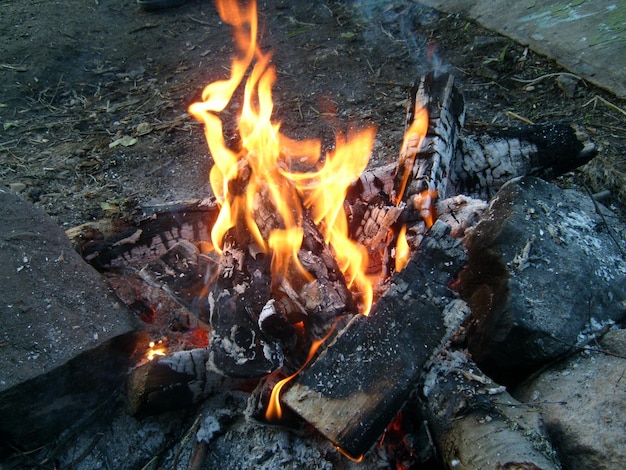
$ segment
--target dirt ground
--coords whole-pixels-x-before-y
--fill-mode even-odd
[[[186,113],[190,103],[199,100],[203,85],[227,76],[233,45],[229,27],[221,22],[210,0],[192,0],[182,7],[156,13],[141,12],[134,0],[11,0],[0,3],[0,121],[2,125],[0,145],[0,187],[14,189],[49,213],[64,228],[100,218],[132,216],[142,206],[209,196],[207,177],[211,162],[200,125]],[[537,122],[569,120],[585,125],[602,152],[581,174],[594,192],[612,189],[610,203],[621,207],[626,198],[624,116],[625,104],[607,93],[574,79],[575,90],[568,97],[557,81],[566,72],[523,46],[481,28],[459,15],[445,15],[407,0],[298,2],[294,0],[260,1],[259,10],[263,50],[272,50],[279,78],[274,89],[276,120],[283,122],[283,132],[294,137],[320,137],[331,147],[336,127],[373,123],[379,127],[371,165],[386,162],[396,157],[404,128],[406,95],[415,78],[434,67],[453,72],[466,98],[469,127],[522,124],[520,117]],[[235,106],[227,114],[234,123]]]

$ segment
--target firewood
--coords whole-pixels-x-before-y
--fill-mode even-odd
[[[562,468],[543,428],[539,413],[511,397],[503,386],[498,385],[482,373],[465,351],[444,348],[437,356],[420,384],[423,397],[423,409],[444,465],[448,468],[471,468],[492,469],[511,468],[548,470]]]
[[[126,392],[131,414],[139,416],[160,413],[166,411],[188,407],[197,404],[218,391],[240,387],[247,382],[238,379],[226,378],[207,370],[206,365],[209,353],[205,347],[191,350],[174,352],[162,357],[158,357],[132,370],[127,379]]]
[[[498,130],[493,129],[479,135],[466,135],[459,140],[454,163],[450,176],[450,181],[455,194],[464,194],[489,200],[505,182],[519,176],[536,176],[546,179],[554,178],[585,164],[597,154],[596,146],[591,142],[587,133],[577,125],[565,123],[547,123]]]
[[[205,323],[209,322],[209,311],[206,296],[202,295],[217,269],[218,260],[215,253],[201,254],[196,245],[186,240],[181,240],[157,259],[146,265],[139,273],[140,277],[149,284],[162,290]]]
[[[120,221],[115,224],[112,232],[108,225],[88,223],[67,231],[73,245],[86,261],[99,270],[119,269],[131,265],[140,265],[156,259],[179,241],[185,239],[195,243],[210,242],[210,232],[220,210],[213,199],[206,200],[186,201],[177,203],[143,208],[141,216],[134,221]]]
[[[215,372],[238,377],[261,377],[283,366],[296,370],[300,364],[284,363],[283,347],[290,349],[296,344],[304,344],[304,349],[314,339],[323,335],[331,327],[336,316],[356,311],[344,278],[337,265],[334,255],[317,228],[303,208],[302,201],[295,197],[290,203],[300,205],[303,235],[302,245],[296,255],[306,274],[294,267],[284,274],[270,273],[271,257],[258,247],[250,232],[239,224],[228,231],[217,274],[209,293],[211,331],[209,348],[211,352],[209,365]],[[253,218],[263,239],[268,241],[271,231],[284,228],[281,218],[270,198],[265,186],[256,195]],[[305,329],[297,329],[292,326],[301,321]],[[290,356],[289,360],[298,360],[297,356]],[[246,181],[239,183],[245,187]]]
[[[444,300],[455,296],[447,287],[464,262],[464,251],[459,241],[449,237],[449,227],[438,221],[428,233],[418,252],[404,270],[394,276],[385,295],[379,299],[368,317],[355,316],[313,363],[304,370],[284,396],[282,401],[348,454],[355,456],[363,454],[381,434],[416,386],[423,367],[429,357],[442,342],[446,334],[442,311]]]
[[[271,298],[269,267],[269,261],[260,255],[255,259],[247,250],[241,249],[230,233],[224,246],[216,278],[209,287],[208,294],[210,328],[208,369],[221,375],[233,377],[261,377],[283,366],[284,356],[280,341],[261,332],[258,319],[263,307]]]
[[[409,199],[429,190],[438,192],[441,197],[448,197],[447,186],[453,158],[456,152],[458,138],[465,120],[465,104],[462,94],[454,85],[453,75],[430,72],[416,84],[412,93],[407,126],[409,130],[416,119],[420,119],[422,110],[427,112],[427,131],[423,141],[407,135],[400,152],[396,178],[394,200],[399,201]],[[405,175],[409,176],[405,188],[402,182]]]

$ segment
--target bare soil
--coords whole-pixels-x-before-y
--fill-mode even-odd
[[[141,12],[134,0],[19,0],[0,3],[0,121],[3,127],[0,142],[0,188],[11,188],[42,208],[65,228],[96,219],[132,217],[142,206],[211,195],[206,176],[212,163],[200,125],[186,113],[189,104],[200,99],[201,90],[208,82],[227,77],[233,46],[229,27],[221,22],[211,1],[191,0],[181,7],[154,13]],[[521,124],[520,117],[535,122],[569,120],[585,125],[602,152],[580,175],[595,191],[611,189],[610,205],[626,201],[624,149],[624,103],[578,79],[571,98],[557,84],[564,71],[521,45],[481,28],[459,15],[444,15],[414,2],[399,0],[375,2],[269,0],[259,4],[263,49],[272,51],[279,78],[275,87],[276,119],[282,122],[284,132],[294,137],[319,137],[330,147],[337,129],[374,122],[379,128],[371,165],[395,159],[404,129],[406,95],[414,80],[433,67],[453,72],[468,104],[468,127]],[[228,115],[232,124],[237,109],[234,105]]]

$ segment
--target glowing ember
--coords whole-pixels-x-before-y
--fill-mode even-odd
[[[272,276],[276,278],[297,273],[307,281],[310,277],[297,258],[303,239],[303,210],[309,210],[335,254],[349,286],[358,293],[362,304],[361,313],[368,314],[372,300],[372,285],[364,274],[367,263],[367,252],[348,238],[347,221],[343,208],[343,203],[348,186],[358,178],[367,165],[375,134],[373,127],[337,140],[335,151],[322,158],[320,140],[295,141],[280,133],[280,124],[271,121],[273,106],[271,89],[276,77],[275,70],[270,64],[270,54],[261,52],[257,44],[257,10],[254,1],[244,6],[233,0],[217,0],[216,5],[222,20],[232,26],[239,55],[233,59],[230,78],[211,83],[203,89],[202,102],[191,104],[189,112],[205,124],[205,137],[215,163],[210,173],[210,183],[220,207],[220,212],[211,234],[215,250],[220,253],[224,246],[224,237],[229,230],[244,224],[260,249],[272,254]],[[226,108],[250,67],[250,72],[244,87],[244,100],[238,122],[241,148],[237,150],[230,149],[224,140],[222,120],[216,115]],[[281,227],[275,228],[268,234],[263,234],[255,220],[255,212],[261,200],[272,205],[272,211],[279,215]],[[311,173],[293,173],[291,169],[294,163],[310,167]],[[246,191],[232,191],[243,186]]]
[[[149,349],[147,353],[147,358],[150,362],[157,356],[166,356],[166,349],[163,344],[163,340],[159,340],[157,343],[150,341],[149,345]]]

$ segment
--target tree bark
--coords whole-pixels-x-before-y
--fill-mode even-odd
[[[503,386],[497,384],[483,374],[464,351],[443,349],[433,361],[429,370],[422,378],[421,389],[424,399],[422,410],[428,421],[444,465],[451,469],[517,469],[540,470],[561,469],[560,464],[544,430],[539,413],[511,397]]]

